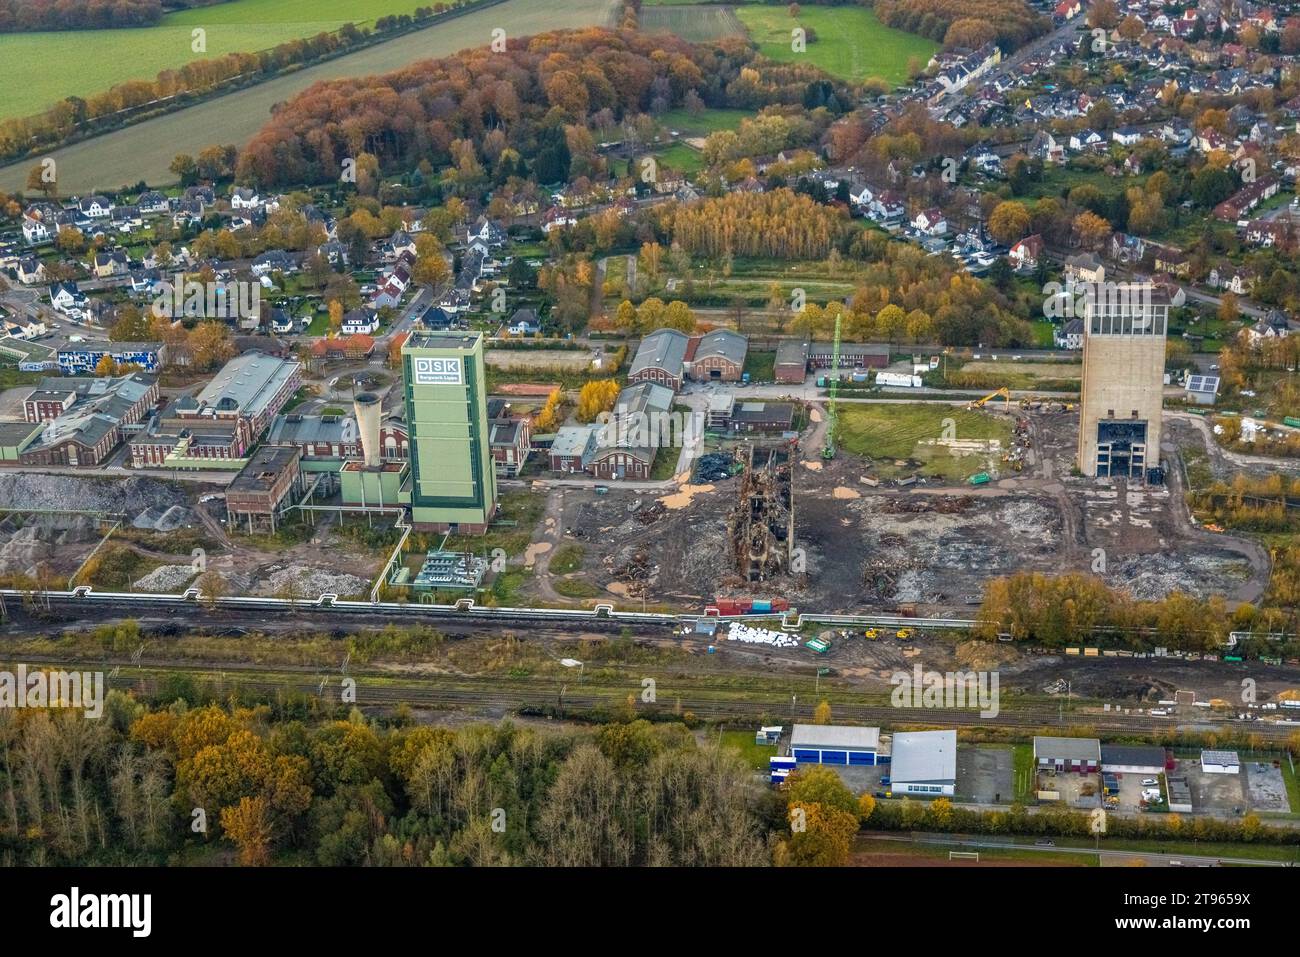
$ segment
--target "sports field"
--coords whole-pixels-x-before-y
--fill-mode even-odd
[[[544,0],[511,0],[422,30],[154,119],[51,152],[58,164],[59,187],[63,196],[97,189],[114,189],[143,179],[152,186],[176,182],[168,167],[176,153],[196,153],[209,144],[245,144],[270,117],[271,108],[319,81],[381,73],[400,68],[419,59],[440,57],[491,42],[491,29],[505,23],[521,37],[551,30],[609,24],[612,0],[569,0],[560,8]],[[22,189],[33,160],[0,167],[0,191],[15,192]]]
[[[782,62],[798,62],[805,58],[844,80],[860,81],[877,76],[894,86],[907,82],[908,62],[914,56],[923,68],[938,48],[937,44],[923,37],[886,27],[867,9],[860,7],[819,7],[804,5],[797,18],[790,17],[787,5],[743,5],[734,8],[734,13],[766,56]],[[815,31],[816,38],[802,53],[792,50],[792,31],[796,26]]]
[[[71,95],[86,97],[128,80],[153,79],[160,70],[180,67],[189,62],[236,52],[256,52],[295,39],[337,30],[348,21],[364,27],[380,16],[407,14],[426,4],[421,0],[233,0],[218,5],[166,14],[157,25],[137,28],[0,35],[0,58],[6,77],[22,77],[22,82],[0,83],[0,118],[36,113]],[[206,53],[193,51],[195,28],[205,30]]]

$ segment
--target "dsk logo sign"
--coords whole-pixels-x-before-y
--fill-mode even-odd
[[[444,384],[459,385],[463,383],[461,360],[457,358],[440,358],[418,357],[414,359],[414,383],[422,385]]]

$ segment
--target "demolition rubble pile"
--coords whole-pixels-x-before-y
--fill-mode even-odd
[[[726,639],[749,644],[760,644],[780,648],[797,647],[799,643],[798,639],[783,633],[761,628],[757,628],[746,625],[742,622],[732,621],[729,626]]]
[[[794,554],[794,509],[792,477],[788,454],[776,449],[755,449],[750,447],[745,454],[747,458],[729,528],[737,570],[744,581],[760,582],[791,573]]]

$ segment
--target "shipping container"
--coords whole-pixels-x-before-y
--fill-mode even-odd
[[[969,484],[976,486],[988,484],[992,480],[990,475],[986,472],[980,472],[970,477]]]
[[[751,611],[756,614],[765,613],[769,613],[773,611],[772,602],[767,600],[754,600],[751,605]]]
[[[1287,416],[1283,420],[1283,424],[1293,428],[1300,428],[1300,418],[1292,417]]]

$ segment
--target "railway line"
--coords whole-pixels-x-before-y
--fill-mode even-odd
[[[343,672],[305,666],[268,668],[244,663],[191,665],[136,665],[129,661],[108,661],[110,687],[150,692],[161,679],[177,674],[218,685],[222,694],[240,689],[264,695],[287,690],[326,700],[339,696],[344,676],[355,680],[356,705],[367,709],[403,705],[427,709],[475,712],[494,717],[550,709],[557,715],[623,707],[629,695],[635,696],[637,713],[686,714],[709,720],[810,719],[816,699],[810,678],[789,676],[776,679],[777,688],[736,687],[723,673],[703,674],[684,679],[660,678],[653,703],[640,702],[641,680],[631,674],[622,682],[605,678],[586,684],[572,676],[523,677],[444,675],[409,677],[378,671]],[[1018,696],[1004,696],[997,716],[984,717],[976,710],[893,707],[887,693],[861,693],[833,686],[836,719],[894,728],[908,725],[1005,728],[1030,731],[1086,725],[1098,732],[1148,734],[1178,729],[1207,730],[1221,726],[1214,722],[1184,723],[1143,715],[1060,709],[1059,703]],[[1249,729],[1267,740],[1285,740],[1295,727],[1257,722]]]

